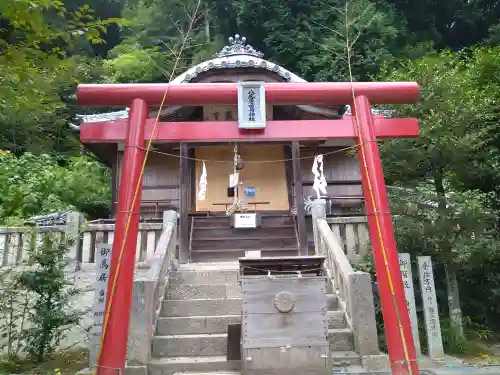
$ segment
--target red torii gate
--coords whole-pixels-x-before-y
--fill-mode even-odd
[[[237,104],[237,84],[230,83],[186,84],[139,84],[79,85],[77,89],[78,103],[85,106],[130,107],[129,120],[88,124],[81,127],[81,142],[92,143],[125,141],[125,147],[119,194],[110,276],[110,280],[116,279],[116,289],[108,288],[106,311],[113,297],[97,370],[99,375],[116,375],[116,369],[124,370],[126,354],[141,195],[141,170],[144,162],[146,142],[151,139],[155,142],[280,141],[303,140],[356,139],[359,147],[363,190],[378,282],[390,361],[393,374],[418,375],[418,367],[404,292],[378,146],[376,138],[416,137],[419,133],[417,119],[385,119],[372,116],[370,104],[411,104],[419,99],[419,85],[413,82],[327,83],[265,83],[266,103],[278,105],[295,104],[350,104],[357,119],[346,117],[341,120],[328,120],[268,121],[264,130],[239,130],[237,122],[208,122],[158,123],[153,135],[154,119],[148,119],[148,106],[159,107],[166,96],[165,104],[169,106],[220,104]],[[123,256],[119,262],[122,241],[126,241]],[[126,226],[131,214],[129,229]],[[120,270],[117,276],[117,267],[120,262]],[[137,187],[139,192],[134,202]]]

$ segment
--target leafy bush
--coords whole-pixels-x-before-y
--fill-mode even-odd
[[[62,350],[60,343],[66,336],[66,332],[79,323],[85,312],[72,306],[73,299],[79,296],[82,290],[72,284],[65,273],[70,260],[67,256],[68,249],[71,242],[55,234],[45,234],[39,246],[33,246],[29,251],[29,259],[22,267],[4,268],[0,274],[0,355],[0,371],[16,371],[15,369],[28,363],[35,365],[50,359],[56,355],[56,351]],[[35,243],[35,237],[33,232],[31,244]]]
[[[462,306],[464,315],[471,317],[472,321],[478,325],[482,331],[486,328],[500,333],[500,322],[498,318],[500,314],[500,254],[480,263],[472,263],[462,268],[458,276],[458,282],[460,287]]]
[[[23,335],[26,342],[26,350],[36,361],[40,362],[44,360],[46,355],[54,352],[59,346],[60,341],[65,337],[65,332],[77,324],[83,316],[83,312],[74,309],[70,304],[72,299],[81,294],[81,290],[72,286],[65,276],[65,269],[68,265],[67,254],[69,242],[57,240],[55,235],[45,235],[39,248],[30,250],[29,264],[33,267],[19,274],[18,284],[33,295],[32,305],[28,315],[30,324],[30,328],[23,330]]]
[[[137,45],[136,48],[131,48],[113,59],[107,60],[104,63],[104,71],[105,81],[110,82],[128,83],[139,82],[149,82],[163,78],[163,74],[160,63],[158,61],[162,59],[162,55],[153,49],[150,50],[140,49]]]
[[[26,322],[29,309],[31,305],[31,299],[32,295],[25,289],[21,288],[18,282],[19,276],[19,272],[16,268],[2,268],[0,274],[0,353],[6,356],[5,366],[8,366],[10,362],[14,361],[18,358],[23,348],[23,337],[22,333],[25,327]],[[0,372],[3,367],[0,359]]]
[[[109,171],[97,161],[85,156],[71,158],[67,167],[60,166],[53,157],[45,154],[37,156],[27,152],[18,158],[9,152],[0,153],[0,222],[6,224],[38,214],[61,210],[72,209],[86,213],[92,218],[105,216],[109,211],[111,198]]]

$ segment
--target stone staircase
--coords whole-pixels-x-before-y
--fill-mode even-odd
[[[228,325],[240,323],[241,305],[241,295],[237,280],[238,270],[236,261],[225,263],[204,263],[181,265],[179,270],[172,272],[162,305],[156,333],[152,343],[152,359],[148,366],[148,375],[169,375],[182,372],[238,371],[240,367],[240,360],[227,360],[228,342]],[[334,367],[360,366],[361,359],[354,351],[353,334],[346,321],[345,315],[336,296],[327,294],[329,325],[328,336]]]

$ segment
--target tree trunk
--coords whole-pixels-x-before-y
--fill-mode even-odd
[[[447,289],[448,303],[449,316],[452,323],[455,327],[459,335],[463,336],[462,312],[460,306],[459,292],[455,269],[450,264],[452,245],[448,236],[452,234],[444,232],[442,240],[438,241],[440,249],[446,260],[444,263],[445,265],[445,273]],[[438,169],[434,180],[435,188],[438,199],[438,219],[440,222],[441,229],[449,226],[445,222],[447,219],[447,208],[448,210],[443,180],[443,171]]]
[[[448,302],[448,306],[450,319],[456,331],[459,336],[463,337],[463,328],[462,313],[460,305],[459,292],[455,269],[445,264],[445,273],[447,288]]]
[[[210,28],[209,13],[209,9],[207,4],[205,7],[205,33],[207,42],[210,42],[211,39],[210,34]]]

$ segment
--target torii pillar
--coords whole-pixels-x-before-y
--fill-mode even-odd
[[[228,83],[171,85],[165,84],[89,85],[80,85],[77,90],[78,101],[81,105],[112,107],[132,107],[129,121],[106,122],[84,126],[80,134],[82,142],[98,142],[111,143],[125,141],[126,146],[122,171],[110,276],[110,282],[116,277],[116,288],[108,288],[107,311],[112,303],[97,369],[99,375],[115,375],[124,370],[127,344],[138,222],[138,215],[142,178],[141,169],[144,159],[144,143],[152,138],[155,142],[238,142],[346,139],[358,140],[364,196],[379,288],[390,362],[393,375],[418,375],[418,366],[404,292],[378,146],[376,137],[418,137],[418,122],[414,119],[381,119],[372,117],[370,104],[410,104],[419,99],[419,85],[413,82],[327,83],[269,83],[265,84],[266,102],[270,104],[350,104],[354,111],[353,119],[300,121],[269,121],[265,130],[255,132],[238,129],[238,122],[205,122],[159,123],[146,119],[147,106],[159,106],[166,94],[168,106],[220,104],[237,104],[237,85]]]
[[[359,131],[362,136],[357,138],[358,150],[366,212],[378,283],[387,343],[389,350],[391,368],[394,375],[405,374],[419,375],[416,354],[404,292],[402,276],[400,271],[399,260],[389,206],[378,144],[376,138],[373,118],[369,99],[362,95],[356,97],[352,106],[358,119]],[[408,363],[401,358],[408,358],[412,361]],[[403,335],[405,339],[403,343],[401,339]]]

